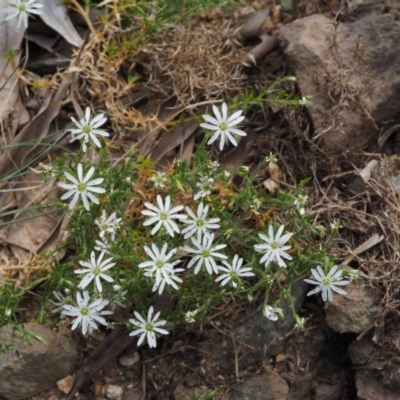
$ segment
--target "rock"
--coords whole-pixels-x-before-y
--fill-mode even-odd
[[[245,369],[269,357],[277,355],[283,352],[285,345],[285,335],[294,328],[294,320],[290,300],[280,306],[283,310],[284,318],[276,321],[271,321],[264,316],[261,310],[250,306],[245,312],[241,313],[237,319],[232,322],[233,331],[231,334],[233,339],[228,338],[225,336],[221,338],[217,336],[211,340],[200,345],[201,351],[209,354],[207,362],[212,364],[216,364],[221,374],[231,374],[235,373],[235,351],[237,351],[237,357],[240,370]],[[304,282],[297,282],[293,288],[295,308],[298,310],[303,300],[308,287]],[[235,340],[235,344],[236,348],[233,347],[233,340]]]
[[[68,376],[58,381],[57,384],[58,389],[65,394],[68,394],[72,387],[74,382],[74,379],[72,375],[68,375]]]
[[[285,380],[277,373],[273,370],[261,375],[255,376],[245,379],[244,383],[239,387],[237,391],[233,393],[231,400],[286,400],[289,392],[289,387]]]
[[[139,387],[135,387],[137,388],[132,388],[125,391],[122,397],[122,400],[142,400],[143,394],[143,390]]]
[[[115,385],[107,385],[105,388],[104,393],[107,399],[114,400],[121,400],[123,393],[123,389],[121,386]]]
[[[140,356],[138,352],[136,352],[132,354],[125,354],[121,356],[118,358],[118,362],[123,366],[127,367],[139,362],[140,360]]]
[[[315,389],[315,395],[314,399],[317,400],[337,400],[342,398],[342,391],[343,385],[341,381],[340,383],[332,385],[330,384],[323,383],[318,385]]]
[[[359,370],[356,374],[357,399],[362,400],[399,400],[399,388],[393,391],[385,387],[382,381],[382,377],[378,376],[378,372],[374,371],[363,370]]]
[[[325,318],[327,325],[337,332],[343,333],[347,332],[360,333],[371,326],[378,317],[380,311],[378,298],[369,288],[365,287],[361,280],[355,280],[345,287],[347,295],[335,295],[332,302],[327,301],[325,308]]]
[[[41,336],[48,344],[44,344],[35,340],[31,342],[22,338],[22,334],[16,331],[13,335],[12,326],[6,325],[0,329],[0,342],[7,343],[12,343],[12,347],[6,350],[1,354],[0,361],[0,375],[1,379],[0,392],[0,397],[10,400],[17,400],[33,396],[52,387],[61,379],[71,373],[75,366],[77,361],[77,352],[75,342],[71,339],[60,335],[37,323],[26,323],[23,328]]]
[[[371,340],[366,338],[362,338],[361,340],[353,340],[348,349],[350,358],[354,365],[362,365],[366,364],[372,357],[375,347]]]
[[[400,58],[400,22],[396,21],[389,15],[384,15],[367,17],[352,23],[342,23],[321,15],[313,15],[280,27],[277,38],[297,79],[298,85],[303,96],[309,95],[313,96],[312,105],[308,109],[315,131],[315,136],[321,138],[321,145],[330,152],[346,151],[354,149],[363,149],[377,140],[380,128],[385,131],[400,122],[400,110],[397,104],[400,93],[400,63],[396,61]]]

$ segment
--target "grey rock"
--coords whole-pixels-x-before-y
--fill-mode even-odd
[[[276,372],[272,370],[262,375],[255,376],[245,379],[244,383],[239,387],[237,391],[233,393],[231,400],[286,400],[289,392],[289,387],[285,380]]]
[[[320,138],[322,146],[327,150],[333,152],[349,151],[355,149],[363,149],[376,142],[381,128],[385,131],[400,122],[400,110],[397,104],[400,92],[400,22],[394,20],[389,14],[367,17],[352,23],[342,23],[321,15],[313,15],[282,26],[277,36],[295,76],[302,95],[312,95],[312,106],[307,108],[313,123],[316,137]]]
[[[335,295],[332,302],[327,302],[325,307],[326,321],[327,325],[337,332],[344,333],[349,332],[360,333],[370,327],[379,316],[380,310],[379,306],[380,302],[375,294],[368,288],[364,284],[361,280],[356,280],[344,287],[348,295]]]
[[[363,365],[368,363],[372,357],[375,347],[371,340],[366,338],[362,338],[361,340],[355,340],[350,344],[349,349],[349,355],[351,360],[354,365]]]
[[[357,398],[364,400],[399,400],[399,376],[398,367],[391,370],[376,371],[362,370],[357,371],[356,376]],[[385,382],[386,377],[397,373],[397,385],[390,385],[396,387],[388,388]]]
[[[43,326],[36,323],[27,323],[24,328],[39,335],[48,343],[44,344],[34,340],[31,342],[23,338],[20,332],[12,333],[12,327],[8,325],[0,328],[0,342],[7,343],[12,343],[12,347],[0,354],[0,396],[8,400],[18,400],[35,395],[56,385],[56,382],[71,373],[77,362],[77,352],[75,342],[71,339],[54,332]]]
[[[289,300],[286,304],[280,305],[283,310],[284,318],[276,321],[271,321],[264,316],[261,310],[254,307],[250,307],[244,312],[240,314],[236,321],[232,323],[234,327],[231,340],[226,337],[216,338],[201,345],[202,351],[209,354],[208,362],[212,364],[216,364],[220,373],[225,374],[231,374],[235,372],[235,351],[237,352],[239,365],[240,370],[245,369],[269,357],[277,355],[283,351],[286,344],[285,335],[294,328],[294,321],[292,309]],[[293,289],[293,300],[295,304],[295,308],[298,310],[303,300],[308,286],[303,282],[298,282]],[[232,345],[235,340],[235,347]]]
[[[142,400],[143,396],[143,390],[139,387],[135,387],[137,388],[132,388],[125,391],[122,397],[122,400]]]

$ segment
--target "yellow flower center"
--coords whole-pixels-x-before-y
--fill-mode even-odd
[[[220,122],[219,129],[222,131],[226,131],[228,129],[228,125],[224,122],[222,122],[221,124]]]
[[[82,128],[82,132],[86,134],[87,134],[91,133],[91,129],[92,130],[90,125],[86,125]]]
[[[86,189],[86,184],[81,182],[81,184],[80,182],[77,186],[77,191],[80,192],[84,192]]]
[[[84,315],[85,316],[89,314],[89,309],[86,307],[82,307],[80,311],[81,311],[81,315]]]

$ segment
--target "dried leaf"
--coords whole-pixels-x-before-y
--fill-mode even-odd
[[[63,210],[53,212],[58,207],[54,205],[22,212],[13,215],[15,221],[26,219],[23,221],[13,223],[0,230],[0,240],[6,243],[16,245],[31,252],[36,253],[42,248],[58,227],[63,216]],[[58,189],[54,187],[53,181],[43,186],[42,178],[35,173],[31,172],[23,177],[15,186],[17,201],[17,208],[22,209],[48,203],[58,198],[57,194]]]
[[[67,11],[64,2],[60,1],[48,0],[39,0],[44,6],[40,15],[41,19],[49,26],[61,35],[68,42],[74,46],[81,47],[83,43],[83,39],[79,35],[72,24],[67,14]]]
[[[251,133],[244,137],[237,136],[236,138],[238,142],[238,146],[236,147],[226,155],[222,158],[221,163],[228,172],[234,174],[240,166],[244,164],[253,143],[253,137],[252,133]]]
[[[267,171],[272,179],[279,181],[281,181],[283,178],[283,174],[281,170],[277,164],[275,163],[270,163],[267,168]]]
[[[367,165],[360,173],[360,175],[364,182],[366,183],[370,180],[373,170],[377,167],[378,163],[378,161],[376,160],[370,160]]]
[[[166,154],[178,146],[184,143],[187,139],[191,137],[198,127],[197,123],[183,123],[179,126],[171,129],[164,133],[161,139],[157,145],[151,153],[152,159],[157,162],[161,160]]]
[[[36,116],[32,120],[10,143],[10,148],[5,151],[0,157],[0,177],[4,177],[9,174],[18,170],[40,153],[44,151],[42,146],[38,139],[44,138],[47,134],[51,123],[58,114],[63,100],[67,93],[67,88],[70,84],[69,77],[64,79],[57,91],[52,93],[48,97]],[[21,144],[28,141],[35,141],[36,144],[25,146],[23,151],[21,151]],[[56,139],[53,135],[52,140]]]
[[[19,54],[13,58],[13,64],[11,66],[7,57],[7,52],[12,50],[16,51],[19,50],[24,34],[24,27],[18,28],[14,20],[4,21],[6,15],[4,12],[0,14],[0,105],[0,124],[13,113],[13,133],[14,133],[21,118],[25,123],[28,115],[25,109],[19,101],[19,93],[18,80],[15,71],[20,60]],[[0,0],[0,11],[7,10],[9,0]]]

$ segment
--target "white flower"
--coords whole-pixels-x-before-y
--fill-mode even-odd
[[[237,142],[232,133],[241,136],[246,136],[247,134],[243,131],[234,127],[244,120],[246,118],[240,115],[244,112],[242,111],[237,111],[228,118],[228,111],[226,103],[222,103],[222,116],[218,108],[213,104],[213,111],[216,118],[209,115],[203,115],[204,120],[208,122],[199,124],[201,127],[215,131],[215,132],[207,144],[211,144],[215,141],[220,137],[220,143],[219,147],[222,152],[225,142],[226,144],[229,140],[233,145],[237,146]]]
[[[284,225],[281,225],[276,234],[276,237],[274,234],[273,226],[269,224],[268,236],[260,233],[259,237],[267,243],[263,244],[258,244],[254,246],[255,250],[258,252],[265,253],[260,261],[261,263],[265,262],[266,268],[272,261],[276,261],[281,268],[286,268],[286,264],[283,258],[290,260],[293,258],[290,255],[286,253],[286,250],[290,250],[291,246],[285,246],[285,245],[293,234],[294,233],[288,233],[282,236]]]
[[[184,269],[174,269],[174,266],[180,262],[180,260],[169,262],[170,258],[176,253],[176,249],[171,250],[168,254],[166,254],[168,245],[165,243],[160,251],[156,245],[153,243],[151,249],[145,245],[144,250],[151,259],[151,261],[146,261],[140,264],[139,263],[139,268],[145,268],[146,270],[145,275],[156,279],[153,287],[153,291],[159,290],[158,291],[161,295],[166,284],[170,285],[177,290],[179,289],[175,282],[182,282],[182,279],[177,276],[176,273],[184,271]]]
[[[96,135],[99,135],[107,138],[110,134],[105,131],[97,128],[104,124],[107,120],[103,113],[91,118],[91,111],[89,107],[86,107],[85,113],[85,117],[79,121],[72,117],[71,118],[72,120],[78,128],[70,129],[65,130],[70,131],[72,135],[78,135],[72,138],[69,142],[73,142],[77,140],[81,140],[83,152],[86,152],[88,143],[93,143],[97,147],[101,148],[101,144]]]
[[[154,183],[153,184],[155,188],[163,190],[166,189],[168,182],[169,184],[169,179],[166,173],[156,171],[153,176],[150,177],[149,180]]]
[[[97,323],[107,326],[108,324],[106,320],[100,315],[109,315],[113,313],[110,311],[100,311],[109,303],[108,300],[100,298],[95,300],[89,305],[90,297],[88,291],[83,291],[83,299],[80,292],[77,292],[76,298],[77,300],[77,307],[70,305],[63,305],[64,309],[63,313],[68,316],[77,317],[72,322],[72,330],[76,329],[77,325],[81,325],[83,334],[90,333],[95,329],[97,329]]]
[[[305,97],[303,96],[302,98],[298,100],[299,104],[302,106],[307,106],[311,105],[311,103],[312,97],[310,96],[305,96]]]
[[[210,161],[207,166],[210,170],[211,172],[215,172],[220,166],[220,164],[216,161]]]
[[[198,310],[190,311],[189,311],[184,314],[184,318],[186,323],[194,323],[196,321],[195,318],[195,317],[199,310],[197,309]]]
[[[216,278],[216,282],[223,281],[219,284],[224,287],[229,281],[235,289],[237,287],[237,282],[240,277],[249,276],[254,276],[254,273],[252,272],[252,268],[248,267],[242,267],[243,262],[243,258],[239,258],[239,256],[235,255],[231,264],[224,260],[221,262],[227,267],[218,266],[218,271],[225,272]]]
[[[320,236],[323,236],[325,233],[326,229],[325,227],[321,225],[317,225],[316,227],[315,225],[315,229]]]
[[[93,279],[99,292],[102,292],[102,286],[100,278],[104,279],[108,282],[112,282],[115,280],[106,274],[104,272],[116,265],[116,263],[111,263],[112,257],[109,258],[103,261],[104,255],[106,253],[102,252],[96,261],[96,256],[94,251],[92,251],[90,261],[78,261],[82,266],[87,268],[79,269],[75,270],[74,273],[79,274],[85,274],[78,286],[78,288],[86,288]]]
[[[276,308],[271,306],[265,305],[263,308],[263,313],[265,317],[273,321],[279,320],[278,319],[278,315],[276,314],[280,314],[283,315],[283,310],[280,308]]]
[[[117,307],[124,308],[127,306],[124,303],[126,300],[125,294],[126,296],[127,291],[121,291],[121,286],[119,285],[114,285],[113,287],[113,291],[110,295],[109,300],[109,307],[112,312],[114,312],[115,311]]]
[[[188,224],[188,226],[182,230],[182,234],[184,234],[184,238],[186,239],[196,234],[199,241],[203,234],[208,233],[210,229],[217,229],[221,226],[217,223],[221,220],[218,218],[212,218],[207,220],[207,215],[209,208],[209,204],[204,207],[204,203],[200,203],[197,210],[197,215],[188,207],[184,207],[191,218],[191,219],[184,220],[183,223]]]
[[[297,195],[294,201],[294,204],[298,210],[301,216],[305,214],[305,206],[308,200],[308,196],[306,195],[298,194],[300,195]]]
[[[300,330],[303,330],[304,328],[305,322],[305,318],[298,316],[300,315],[295,314],[294,316],[295,322],[295,327]]]
[[[152,229],[151,234],[155,234],[160,228],[162,226],[164,226],[172,238],[174,236],[174,232],[181,233],[177,225],[172,219],[183,219],[187,217],[183,214],[175,214],[185,208],[182,206],[178,206],[171,208],[171,199],[169,195],[165,199],[165,206],[160,195],[157,195],[157,201],[158,207],[147,202],[146,201],[145,206],[151,210],[143,210],[141,214],[152,217],[145,221],[143,225],[146,226],[156,223],[156,226]]]
[[[60,317],[63,318],[65,317],[63,309],[65,304],[71,304],[73,301],[71,294],[69,289],[65,289],[64,291],[65,293],[65,297],[61,292],[55,291],[52,292],[58,301],[56,301],[50,300],[50,301],[56,308],[52,310],[52,313],[60,312]]]
[[[334,231],[338,232],[341,227],[342,229],[342,225],[340,224],[340,220],[334,219],[332,223],[330,224],[330,228]]]
[[[68,172],[64,173],[68,180],[69,180],[73,183],[71,184],[60,182],[57,184],[62,188],[68,190],[61,198],[61,200],[65,200],[73,196],[73,198],[69,205],[69,209],[73,209],[81,196],[83,203],[86,210],[90,211],[90,205],[88,199],[90,199],[94,204],[99,204],[99,199],[90,192],[92,192],[101,194],[106,192],[104,188],[95,187],[104,181],[104,178],[99,178],[89,181],[89,180],[93,175],[96,169],[93,167],[89,170],[85,177],[83,177],[83,169],[82,164],[78,164],[77,171],[78,179]]]
[[[347,292],[335,286],[340,286],[349,284],[351,282],[346,280],[342,280],[342,275],[343,271],[338,269],[336,265],[331,268],[328,274],[325,274],[321,267],[319,266],[315,269],[311,269],[311,272],[315,280],[309,279],[304,279],[305,282],[318,286],[307,294],[307,296],[313,295],[322,291],[322,297],[323,301],[327,301],[328,298],[330,302],[333,301],[333,291],[346,296]]]
[[[200,190],[199,192],[195,194],[194,199],[195,200],[205,197],[211,193],[212,187],[214,180],[213,178],[205,177],[201,177],[199,182],[196,183],[196,185]]]
[[[109,249],[111,245],[111,243],[109,243],[107,238],[106,237],[102,237],[101,240],[95,240],[96,246],[94,246],[94,249],[100,252],[103,252],[111,255],[111,253]]]
[[[191,241],[195,248],[184,246],[183,250],[191,253],[196,254],[191,260],[188,265],[188,268],[190,268],[197,262],[194,272],[194,274],[197,274],[202,266],[204,264],[209,274],[218,273],[218,267],[214,258],[227,259],[227,256],[217,252],[217,251],[222,249],[226,247],[226,245],[219,245],[212,247],[214,238],[214,234],[206,234],[201,238],[194,239],[192,236]]]
[[[260,208],[262,203],[261,200],[256,198],[257,199],[252,199],[250,203],[249,208],[252,210],[258,210]]]
[[[168,331],[158,327],[164,325],[168,322],[164,320],[160,321],[157,321],[160,315],[160,312],[158,312],[153,316],[154,309],[152,305],[148,311],[147,320],[144,319],[139,313],[135,311],[134,314],[138,320],[132,319],[129,320],[132,324],[139,327],[139,329],[135,330],[128,335],[132,336],[141,335],[138,341],[138,347],[142,344],[145,338],[147,338],[147,341],[150,348],[154,347],[155,348],[157,344],[156,341],[156,333],[168,334]]]
[[[9,9],[0,12],[5,12],[8,14],[5,18],[5,21],[8,21],[16,17],[17,19],[17,29],[21,26],[21,22],[25,29],[26,29],[28,25],[28,18],[30,14],[34,14],[39,15],[43,12],[40,9],[44,6],[35,0],[12,0],[8,5]]]
[[[117,218],[116,216],[116,212],[113,212],[107,219],[107,214],[105,210],[103,209],[101,216],[95,220],[95,224],[99,227],[100,231],[99,235],[101,239],[102,238],[103,238],[106,232],[110,233],[113,241],[115,239],[116,231],[122,219],[123,218]]]
[[[267,155],[264,159],[264,162],[268,164],[275,163],[279,160],[277,158],[271,151],[268,157]]]

